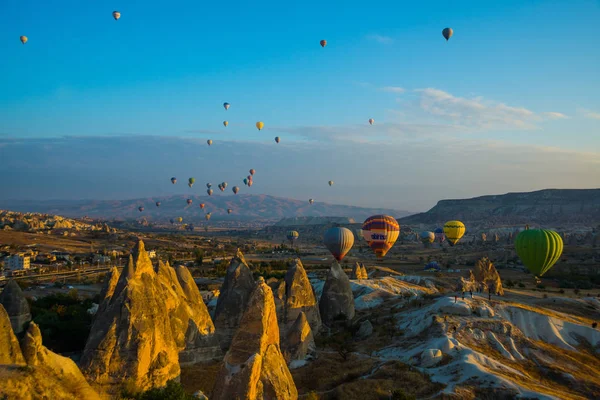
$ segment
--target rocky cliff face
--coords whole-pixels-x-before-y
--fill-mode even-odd
[[[103,287],[99,295],[100,301],[99,308],[95,315],[101,314],[110,303],[110,300],[112,297],[116,288],[120,275],[116,267],[112,267],[107,274],[104,282]]]
[[[221,288],[215,311],[214,323],[221,347],[224,351],[228,348],[235,332],[239,325],[240,320],[247,305],[251,294],[255,286],[254,278],[239,248],[236,256],[232,259],[228,268],[225,279]]]
[[[261,276],[258,281],[252,293],[230,348],[225,357],[224,365],[219,372],[211,398],[215,400],[246,399],[251,400],[262,399],[277,400],[298,399],[298,394],[293,379],[282,355],[279,344],[279,330],[272,291]]]
[[[120,383],[127,380],[140,390],[163,386],[170,379],[178,378],[180,371],[178,360],[179,348],[173,335],[166,299],[167,295],[164,290],[144,248],[144,244],[140,241],[135,247],[127,267],[122,271],[112,296],[104,301],[102,313],[98,313],[94,322],[81,360],[82,370],[95,381],[106,383]]]
[[[17,282],[11,279],[7,284],[0,296],[0,302],[4,307],[10,319],[11,324],[16,335],[18,335],[23,332],[28,322],[31,321],[31,315],[28,303],[21,289],[18,285]]]
[[[24,213],[4,210],[0,210],[0,229],[12,229],[20,231],[31,231],[35,232],[42,231],[48,231],[53,229],[57,229],[77,231],[103,231],[111,233],[117,231],[113,228],[109,228],[106,224],[100,224],[94,225],[55,215],[51,215],[43,213]]]
[[[296,259],[291,263],[285,278],[285,301],[284,314],[282,318],[282,336],[286,335],[288,331],[297,319],[300,313],[304,313],[307,320],[311,328],[315,332],[319,332],[321,325],[321,319],[318,304],[310,282],[300,259]]]
[[[4,308],[0,304],[0,397],[10,399],[81,399],[100,400],[99,396],[89,385],[76,365],[71,359],[55,354],[43,346],[40,330],[34,322],[30,323],[24,338],[19,346]]]
[[[587,225],[600,223],[600,189],[548,189],[539,191],[523,193],[510,193],[502,195],[483,196],[470,199],[450,200],[442,200],[429,211],[400,219],[400,224],[439,224],[445,221],[457,219],[471,225],[476,224],[482,227],[492,227],[502,225],[534,223],[550,226],[563,223],[582,223]]]
[[[338,263],[334,262],[328,274],[319,303],[319,307],[320,313],[323,323],[329,326],[336,320],[351,320],[355,315],[354,299],[349,279]]]
[[[8,315],[2,305],[0,303],[0,364],[17,364],[21,365],[25,363],[19,344],[15,335]]]

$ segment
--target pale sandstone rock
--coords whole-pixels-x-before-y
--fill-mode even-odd
[[[349,279],[338,263],[334,262],[328,274],[319,303],[319,308],[322,321],[325,325],[329,325],[339,319],[351,320],[355,315],[354,299]]]

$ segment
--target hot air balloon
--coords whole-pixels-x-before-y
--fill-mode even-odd
[[[207,139],[207,143],[210,147],[212,145],[213,141],[209,139],[208,141]]]
[[[326,40],[322,40],[321,39],[320,44],[323,48],[327,45],[327,41]]]
[[[288,231],[286,235],[287,238],[290,243],[291,247],[293,247],[293,243],[298,239],[299,235],[300,234],[296,231],[290,230],[292,231]]]
[[[201,209],[204,209],[205,208],[205,204],[204,203],[200,203],[199,205]]]
[[[173,219],[171,219],[169,220],[171,224],[174,224],[175,222],[175,220]]]
[[[434,234],[436,239],[439,243],[442,243],[445,239],[443,228],[439,227],[434,230]]]
[[[419,236],[422,243],[426,245],[426,246],[434,242],[435,238],[435,234],[433,232],[427,231],[422,231]]]
[[[231,209],[227,209],[227,213],[230,214],[231,214],[233,210]]]
[[[279,137],[275,137],[275,141],[276,143],[280,143],[280,138]]]
[[[251,180],[249,180],[247,186],[250,187],[253,185],[253,181]]]
[[[226,128],[228,125],[228,121],[223,121],[223,124]]]
[[[207,213],[205,216],[205,218],[207,221],[210,220],[211,216],[211,213]]]
[[[192,204],[192,199],[187,199],[187,204],[190,205]]]
[[[172,177],[171,180],[172,184],[176,184],[177,180],[176,177]]]
[[[228,110],[230,106],[229,102],[228,104],[226,101],[223,105],[226,111],[227,110]]]
[[[221,185],[219,185],[219,189],[223,192],[225,189],[226,188]]]
[[[228,185],[227,182],[222,182],[222,186],[226,189]]]
[[[211,183],[207,183],[206,186],[206,187],[210,189],[212,186],[212,184]]]
[[[21,44],[25,44],[28,40],[28,37],[26,36],[20,36],[20,41],[23,43]]]
[[[236,194],[239,192],[239,187],[235,186],[232,188],[233,193]]]
[[[517,254],[527,269],[533,274],[538,277],[543,276],[559,259],[563,250],[563,241],[560,235],[556,231],[541,229],[530,229],[527,225],[525,230],[520,232],[515,239],[515,247]]]
[[[329,229],[325,232],[323,240],[325,245],[338,262],[342,260],[352,247],[354,243],[354,235],[349,229],[341,227],[334,227]]]
[[[245,178],[244,177],[243,182],[246,186],[248,184],[248,180],[249,179]]]
[[[210,196],[212,196],[213,192],[213,190],[211,189],[207,189],[207,194]]]
[[[143,206],[139,206],[141,207],[138,207],[139,212],[143,212],[144,211],[144,207]]]
[[[311,206],[314,202],[314,199],[310,198],[312,199],[309,199],[309,203]]]
[[[119,11],[113,11],[112,15],[115,20],[118,20],[120,18],[121,14]]]
[[[372,119],[370,119],[367,121],[371,124],[369,125],[373,125],[374,121],[375,120],[371,118]]]
[[[192,177],[188,179],[188,184],[191,188],[195,182],[195,178]]]
[[[250,175],[254,175],[255,173],[255,169],[250,169],[249,171]]]
[[[453,29],[451,28],[444,28],[442,32],[444,38],[448,41],[449,39],[453,34]]]
[[[329,181],[328,182],[329,186],[331,186],[335,183],[331,180]]]
[[[374,215],[365,220],[362,227],[363,235],[368,244],[378,257],[382,259],[395,243],[400,233],[400,227],[397,221],[393,217],[386,215]]]
[[[158,201],[155,203],[157,207],[160,207],[161,203],[161,202]]]
[[[444,233],[446,238],[451,246],[454,246],[460,239],[464,234],[466,230],[465,225],[460,221],[453,220],[446,222],[443,228]]]
[[[250,182],[253,178],[252,175],[248,175],[247,178]]]
[[[181,223],[183,220],[183,218],[182,217],[178,217],[177,220],[177,222]]]
[[[259,131],[263,129],[264,125],[264,123],[260,121],[256,123],[256,126]]]

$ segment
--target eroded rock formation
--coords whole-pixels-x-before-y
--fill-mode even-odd
[[[28,303],[21,289],[18,285],[17,282],[11,279],[6,285],[2,293],[0,293],[0,302],[4,307],[9,317],[14,333],[18,335],[24,331],[28,322],[31,321],[31,315]]]
[[[351,320],[355,315],[354,299],[349,279],[338,263],[334,262],[331,267],[328,274],[319,303],[319,308],[322,321],[325,325],[330,325],[337,320]]]
[[[296,259],[291,263],[285,278],[285,304],[283,318],[280,319],[281,323],[282,337],[286,336],[288,331],[295,323],[301,313],[304,313],[307,320],[313,332],[319,332],[321,325],[321,319],[318,304],[312,286],[300,259]]]
[[[159,281],[158,275],[153,267],[141,240],[134,249],[127,266],[123,269],[112,296],[103,302],[103,312],[96,315],[81,361],[83,372],[98,383],[120,383],[127,381],[140,390],[146,390],[150,388],[164,386],[169,379],[179,378],[180,370],[178,359],[178,346],[174,337],[167,306],[166,294]]]
[[[241,319],[255,285],[254,279],[241,251],[238,249],[236,256],[230,262],[223,285],[221,286],[220,293],[215,311],[214,322],[218,339],[223,350],[226,350],[229,346]]]
[[[25,362],[17,339],[13,331],[8,314],[6,312],[3,306],[0,303],[0,364],[25,364]]]
[[[491,291],[491,293],[496,293],[503,295],[504,293],[501,279],[493,264],[488,258],[485,257],[477,261],[473,273],[477,286],[484,291]]]
[[[254,400],[258,399],[279,400],[298,399],[298,393],[279,346],[279,330],[272,291],[261,276],[256,284],[240,322],[240,326],[232,340],[230,348],[225,357],[224,365],[219,372],[211,398],[213,400],[220,400],[241,399]]]
[[[285,342],[284,356],[287,362],[300,361],[304,360],[315,352],[316,347],[312,330],[304,312],[300,312],[295,322],[287,332]]]

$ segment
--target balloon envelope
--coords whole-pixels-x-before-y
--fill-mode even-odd
[[[400,227],[397,221],[393,217],[386,215],[374,215],[365,220],[362,227],[363,236],[378,258],[383,258],[395,243],[400,233]]]
[[[213,190],[211,189],[207,189],[207,194],[210,196],[212,196],[213,192]]]
[[[371,125],[373,125],[374,121],[375,120],[371,118],[372,119],[369,119],[370,126]]]
[[[449,39],[453,34],[453,29],[451,28],[444,28],[442,32],[444,38],[448,41]]]
[[[144,211],[144,207],[140,206],[139,208],[138,206],[138,210],[141,212]]]
[[[551,230],[539,229],[530,229],[527,228],[518,234],[515,240],[515,247],[517,254],[525,266],[530,272],[539,277],[544,275],[559,259],[563,250],[563,240],[557,232]]]
[[[156,204],[157,207],[160,207],[161,204],[162,203],[157,201]]]
[[[172,184],[175,184],[177,181],[178,180],[174,177],[172,177],[171,180]]]
[[[314,203],[314,199],[309,199],[309,204],[313,205],[312,204]]]
[[[280,138],[279,137],[275,137],[275,141],[276,143],[280,143]]]
[[[320,43],[321,46],[324,47],[327,45],[327,41],[325,40],[321,40]]]
[[[334,227],[329,229],[325,232],[323,240],[325,245],[337,261],[341,261],[353,246],[354,242],[354,235],[349,229],[341,227]]]
[[[288,231],[286,235],[287,239],[291,241],[294,241],[298,239],[299,235],[300,234],[296,231]]]
[[[228,125],[228,121],[223,121],[223,124],[226,128]]]
[[[213,141],[209,139],[208,141],[207,139],[207,143],[209,146],[212,145]]]
[[[443,228],[444,233],[446,238],[452,247],[463,237],[466,230],[465,225],[460,221],[455,220],[446,222]]]
[[[204,209],[205,208],[205,204],[204,203],[200,203],[199,205],[201,209]]]
[[[115,20],[118,20],[120,18],[121,14],[119,11],[113,11],[112,15]]]
[[[328,182],[329,186],[331,186],[335,183],[331,180],[329,181]]]
[[[193,185],[195,182],[195,178],[192,177],[188,179],[188,183]]]
[[[227,110],[228,110],[230,106],[229,102],[228,104],[226,101],[223,105],[226,111]]]
[[[239,187],[235,186],[232,188],[233,193],[236,194],[239,192]]]
[[[420,233],[420,238],[423,243],[433,243],[435,239],[435,235],[433,232],[427,231],[425,231]]]
[[[443,228],[439,227],[434,230],[434,234],[437,241],[439,241],[439,243],[442,243],[445,239]]]
[[[23,43],[21,44],[25,44],[28,40],[27,36],[20,36],[20,41]]]
[[[252,176],[253,175],[255,174],[255,169],[250,169],[249,172]]]
[[[233,210],[231,209],[229,209],[227,210],[228,214],[231,214]]]
[[[260,121],[256,123],[256,126],[259,131],[263,129],[264,125],[264,123]]]

